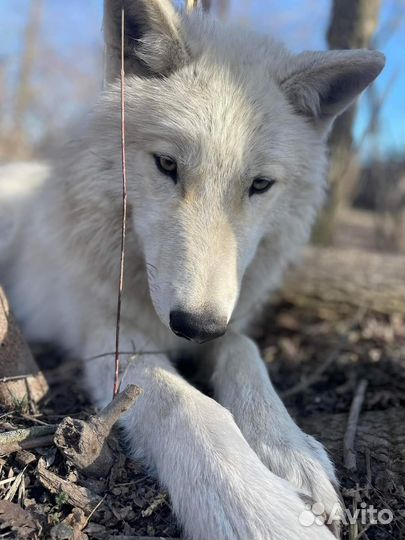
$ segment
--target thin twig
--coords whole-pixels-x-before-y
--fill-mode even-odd
[[[82,366],[84,362],[99,360],[108,357],[114,356],[116,352],[111,351],[83,359],[68,360],[62,363],[60,366],[42,371],[48,383],[59,382],[65,378],[71,378],[71,372]],[[134,352],[135,351],[119,351],[120,357],[124,356],[135,357],[150,355],[168,355],[175,351],[167,349],[169,350],[154,350]]]
[[[57,426],[47,425],[49,426],[38,426],[22,429],[18,429],[0,433],[0,455],[6,455],[20,450],[52,445],[53,443],[53,437]]]
[[[370,450],[367,446],[365,449],[366,475],[367,482],[366,487],[367,490],[372,487],[372,474],[371,459],[371,455]]]
[[[115,364],[114,381],[113,398],[118,394],[120,385],[119,376],[120,357],[119,353],[120,333],[121,306],[123,285],[126,231],[127,205],[127,191],[126,168],[125,133],[125,77],[124,54],[125,11],[122,2],[121,17],[121,139],[122,161],[122,216],[121,239],[120,267],[117,306],[115,349]]]
[[[12,430],[0,433],[0,448],[4,445],[8,445],[12,443],[18,443],[27,439],[51,434],[55,433],[57,426],[49,425],[47,426],[37,426],[28,428],[24,428]]]
[[[37,448],[51,446],[54,444],[54,435],[45,435],[45,436],[34,438],[18,443],[18,447],[16,447],[15,451],[23,450],[27,450]]]
[[[366,533],[366,531],[370,528],[371,524],[369,522],[358,534],[355,539],[355,540],[359,540],[363,537],[367,539],[368,537]]]
[[[175,352],[174,350],[167,349],[165,350],[151,350],[139,351],[135,352],[134,350],[130,351],[121,351],[118,353],[122,356],[128,356],[133,357],[131,356],[152,355],[168,355]],[[77,361],[73,360],[64,363],[67,365],[74,364],[80,365],[84,362],[89,361],[101,359],[114,354],[114,352],[105,352],[94,356],[85,358],[84,360],[78,359]],[[54,369],[43,371],[47,374],[58,369],[59,368],[54,368]]]
[[[33,422],[43,426],[49,426],[50,424],[39,419],[32,415],[31,415],[20,413],[20,417],[31,422]]]
[[[8,382],[21,380],[25,379],[30,376],[32,375],[30,374],[18,374],[20,375],[0,377],[0,382],[2,383],[6,383]]]
[[[336,346],[331,352],[323,363],[312,373],[312,375],[302,380],[294,386],[281,393],[281,398],[290,397],[300,393],[317,383],[323,374],[339,357],[343,349],[348,344],[348,335],[353,328],[362,320],[367,310],[362,307],[361,306],[356,313]]]
[[[356,390],[350,409],[348,421],[344,439],[344,466],[350,471],[354,471],[357,469],[356,454],[354,447],[355,438],[359,417],[364,400],[366,391],[368,385],[368,381],[362,378]]]
[[[105,494],[102,498],[96,505],[87,517],[85,523],[86,524],[82,527],[84,528],[87,526],[90,520],[95,513],[101,505],[105,500],[107,496],[107,494]]]
[[[303,392],[313,385],[318,382],[323,374],[339,357],[344,347],[348,342],[347,336],[345,334],[340,340],[337,346],[312,374],[312,375],[302,380],[291,388],[281,393],[282,398],[290,397]]]

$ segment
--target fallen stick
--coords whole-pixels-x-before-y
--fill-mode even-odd
[[[56,426],[49,425],[51,426],[36,426],[28,428],[12,430],[0,433],[0,455],[6,455],[19,450],[32,448],[52,444],[53,440],[53,436],[56,431]]]
[[[8,431],[0,433],[0,455],[7,455],[14,452],[50,445],[55,443],[65,456],[69,458],[78,468],[96,476],[101,476],[109,471],[113,462],[113,455],[106,440],[114,424],[120,417],[134,402],[141,393],[141,389],[134,385],[130,385],[98,415],[93,416],[86,422],[68,417],[63,420],[59,426],[51,425],[33,427]]]
[[[12,453],[17,451],[26,450],[44,447],[48,446],[52,446],[54,444],[53,435],[46,435],[46,436],[29,439],[20,443],[18,443],[13,447],[11,447],[8,453]]]
[[[88,475],[97,477],[106,476],[109,472],[114,462],[114,455],[108,443],[108,437],[113,426],[119,419],[134,403],[141,394],[142,390],[137,385],[129,385],[112,400],[99,414],[92,416],[86,421],[66,417],[57,428],[54,439],[56,445],[69,461]]]
[[[90,513],[95,506],[99,504],[102,498],[87,488],[75,484],[61,478],[46,468],[45,462],[42,457],[38,462],[37,471],[39,481],[47,490],[54,494],[58,495],[63,493],[71,506],[82,509],[86,513]]]
[[[360,412],[364,401],[366,390],[368,385],[368,381],[362,378],[357,388],[351,405],[343,444],[344,452],[344,466],[350,471],[355,471],[357,468],[356,453],[354,448],[355,438]]]
[[[355,249],[319,248],[311,246],[306,249],[302,260],[286,277],[280,296],[284,301],[290,302],[294,305],[314,309],[328,309],[336,313],[349,314],[359,308],[368,309],[375,312],[390,315],[396,313],[403,314],[405,307],[403,291],[403,272],[404,262],[402,254],[375,253]]]

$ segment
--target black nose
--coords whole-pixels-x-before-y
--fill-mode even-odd
[[[226,319],[216,317],[211,314],[203,314],[197,315],[179,310],[175,310],[170,313],[170,326],[172,330],[176,335],[199,343],[203,343],[221,336],[225,333],[227,325]]]

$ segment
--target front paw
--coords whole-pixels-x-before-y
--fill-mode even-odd
[[[314,508],[315,514],[321,517],[330,528],[336,537],[340,538],[340,528],[342,512],[341,500],[338,494],[338,484],[333,466],[322,444],[296,427],[287,437],[275,438],[266,442],[262,441],[256,445],[256,452],[263,463],[276,475],[286,479],[297,487],[303,498],[308,504],[309,508]]]

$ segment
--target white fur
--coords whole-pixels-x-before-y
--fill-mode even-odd
[[[268,293],[279,285],[284,271],[305,244],[324,193],[326,164],[325,137],[332,120],[378,73],[384,63],[380,54],[371,52],[313,53],[295,56],[267,37],[214,22],[206,17],[176,13],[167,0],[126,0],[127,17],[126,66],[126,120],[129,217],[122,319],[122,350],[167,351],[161,354],[142,354],[124,362],[124,384],[134,381],[145,391],[124,422],[132,452],[153,468],[170,493],[174,509],[186,535],[194,539],[288,540],[331,539],[332,534],[326,526],[302,527],[299,522],[306,495],[324,504],[327,513],[338,500],[334,470],[322,446],[295,425],[273,388],[255,345],[242,335]],[[120,91],[117,79],[119,62],[119,0],[106,0],[107,86],[81,134],[59,151],[49,165],[27,164],[3,168],[0,177],[0,275],[28,338],[52,340],[86,359],[113,351],[119,259],[121,211]],[[178,307],[197,314],[209,311],[231,322],[226,336],[200,347],[175,336],[169,329],[169,312]],[[172,360],[184,352],[214,366],[212,380],[216,401],[204,396],[177,374]],[[85,362],[87,385],[99,405],[109,402],[112,391],[112,356]],[[177,160],[179,173],[177,184],[157,170],[151,153],[170,155]],[[257,176],[274,179],[278,182],[265,194],[248,196],[249,186]]]

